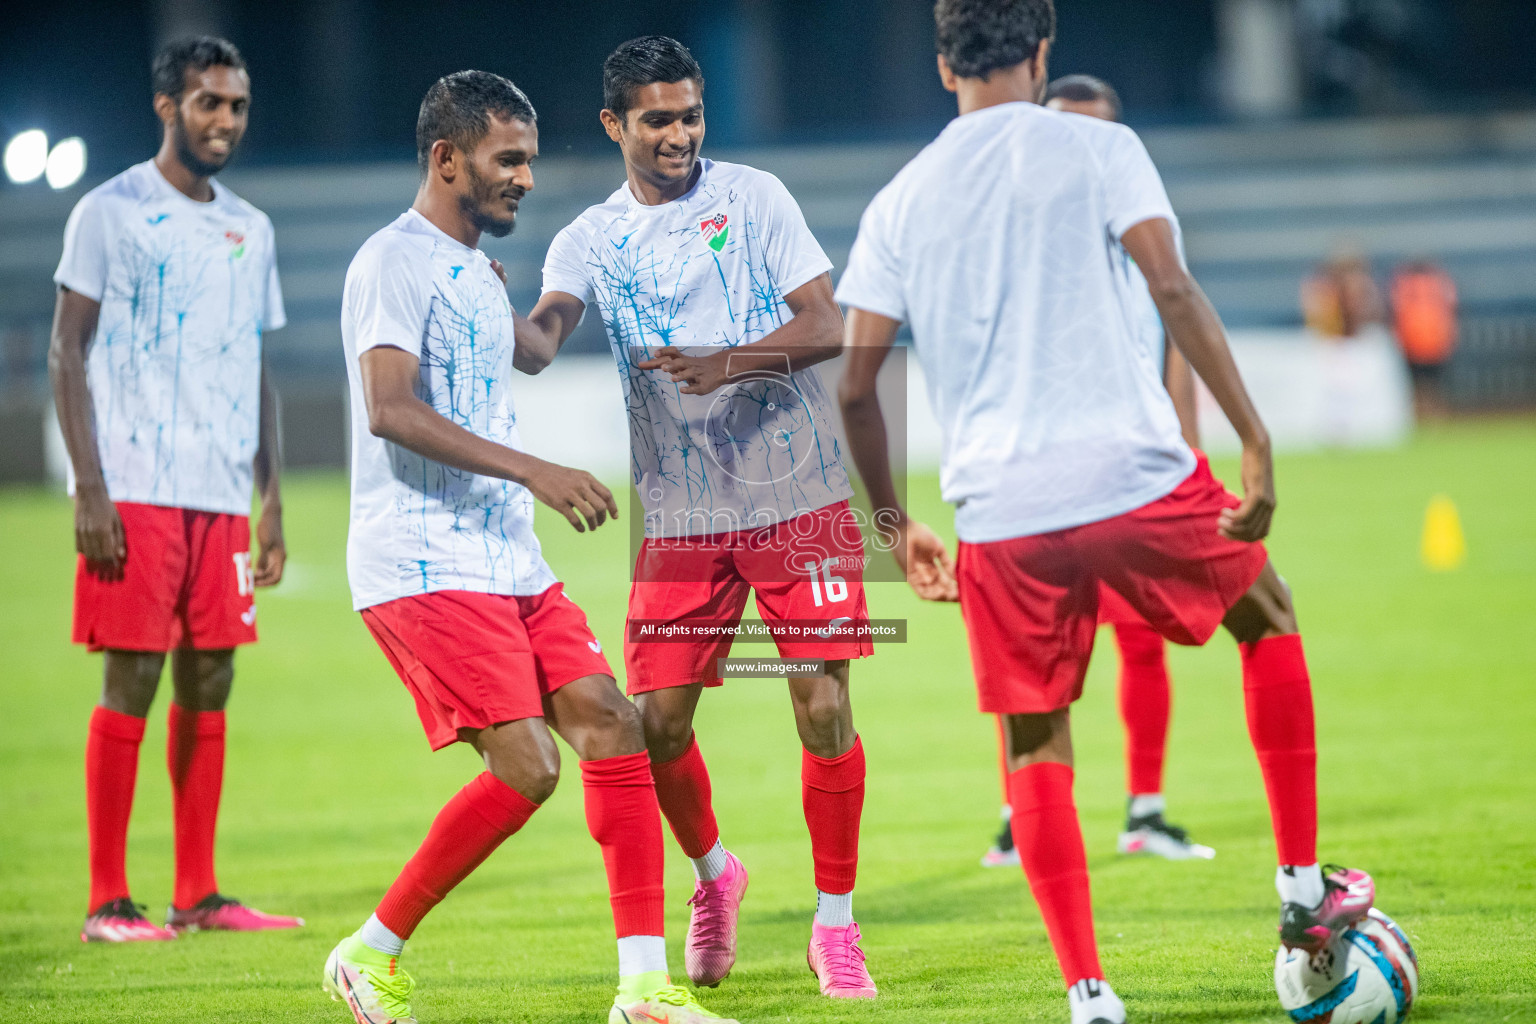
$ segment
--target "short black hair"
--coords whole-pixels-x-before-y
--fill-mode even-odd
[[[1113,120],[1121,121],[1122,107],[1117,91],[1107,82],[1095,76],[1083,74],[1072,74],[1057,79],[1049,84],[1045,98],[1046,103],[1056,99],[1085,103],[1100,101],[1106,102],[1111,108]]]
[[[518,120],[530,125],[536,124],[537,115],[526,95],[507,78],[490,72],[467,70],[443,76],[429,88],[420,107],[416,128],[418,163],[423,175],[427,171],[432,146],[439,139],[446,140],[466,154],[472,152],[490,129],[490,114],[501,120]]]
[[[957,76],[968,78],[986,78],[994,70],[1015,66],[1035,56],[1042,41],[1054,38],[1057,25],[1053,0],[938,0],[934,9],[937,50]]]
[[[152,90],[154,95],[165,94],[179,101],[185,90],[187,71],[191,70],[199,74],[212,66],[223,66],[245,71],[246,66],[238,49],[226,39],[210,36],[201,36],[175,40],[163,47],[154,59],[152,66]]]
[[[630,108],[635,90],[654,83],[673,83],[685,80],[696,81],[702,93],[704,78],[701,68],[687,47],[675,39],[660,35],[649,35],[632,39],[619,45],[606,59],[603,66],[603,95],[605,108],[624,121]]]

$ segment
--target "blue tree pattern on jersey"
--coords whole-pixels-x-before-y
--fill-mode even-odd
[[[228,506],[241,511],[250,501],[250,466],[258,442],[261,335],[267,280],[266,253],[249,251],[234,255],[219,226],[203,225],[190,232],[168,230],[171,217],[146,200],[130,215],[129,226],[113,241],[97,332],[86,361],[96,414],[98,448],[109,491],[121,499],[193,507]]]
[[[662,371],[641,371],[635,364],[668,344],[690,353],[754,342],[782,326],[792,316],[773,274],[751,195],[706,180],[658,243],[648,246],[629,240],[635,229],[631,214],[614,214],[589,236],[584,265],[616,359],[629,420],[633,479],[646,511],[645,533],[650,536],[696,535],[770,524],[839,501],[851,493],[826,392],[816,372],[747,375],[705,396],[688,395]],[[718,253],[703,242],[690,210],[728,210],[731,233]]]
[[[525,487],[442,464],[397,445],[389,445],[395,474],[403,485],[397,493],[394,511],[415,555],[396,564],[403,585],[420,593],[451,588],[509,594],[521,583],[536,579],[533,593],[553,583],[532,530],[533,497]],[[477,435],[511,447],[518,447],[515,410],[505,383],[514,345],[512,313],[504,290],[484,260],[468,265],[462,250],[452,251],[438,243],[432,255],[432,290],[419,353],[418,397],[441,415]]]

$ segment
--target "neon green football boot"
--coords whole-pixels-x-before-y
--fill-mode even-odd
[[[668,975],[660,970],[622,978],[608,1019],[610,1024],[739,1024],[735,1020],[721,1017],[704,1008],[685,987],[671,984]]]
[[[409,1004],[409,998],[414,988],[414,980],[396,963],[399,958],[374,950],[354,935],[342,940],[330,954],[325,965],[322,987],[333,999],[345,1002],[358,1024],[417,1024]]]

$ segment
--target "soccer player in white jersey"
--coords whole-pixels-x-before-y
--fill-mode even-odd
[[[233,648],[256,640],[253,588],[277,584],[284,568],[275,404],[263,372],[262,335],[285,325],[270,220],[213,179],[238,147],[247,125],[251,85],[239,51],[226,40],[205,37],[168,44],[153,63],[153,103],[162,125],[162,145],[153,159],[131,167],[83,196],[66,226],[49,360],[58,415],[70,460],[77,551],[73,640],[105,655],[102,696],[92,715],[85,752],[91,893],[82,939],[92,941],[160,940],[185,930],[258,930],[299,926],[300,919],[261,913],[219,893],[214,871],[214,846],[225,750],[225,708],[233,677]],[[145,721],[169,652],[173,685],[167,753],[173,793],[176,873],[166,929],[148,922],[130,897],[125,864],[127,831]],[[249,553],[253,481],[261,503],[255,563]]]
[[[957,95],[960,115],[877,195],[865,212],[837,297],[848,309],[848,355],[840,393],[851,447],[877,513],[891,516],[897,556],[921,597],[961,602],[983,712],[1005,715],[1013,837],[1065,979],[1074,1024],[1119,1024],[1126,1011],[1103,977],[1094,934],[1084,849],[1074,801],[1069,708],[1080,692],[1096,625],[1100,587],[1108,584],[1167,639],[1198,645],[1224,624],[1239,642],[1248,722],[1268,795],[1279,861],[1280,938],[1287,946],[1316,949],[1369,909],[1375,886],[1361,871],[1319,868],[1316,857],[1316,768],[1310,683],[1289,593],[1259,542],[1268,532],[1275,501],[1268,438],[1235,369],[1221,323],[1182,263],[1174,217],[1159,176],[1136,135],[1124,126],[1041,108],[1055,18],[1051,0],[940,0],[935,9],[940,80]],[[909,324],[943,434],[941,486],[955,510],[960,549],[954,565],[933,531],[907,518],[894,491],[874,377],[903,320]],[[1137,336],[1114,251],[1121,243],[1142,270],[1169,335],[1207,385],[1243,441],[1241,501],[1227,493],[1185,441],[1150,352]]]
[[[861,536],[846,501],[851,495],[830,399],[811,365],[839,354],[841,322],[829,279],[830,264],[781,181],[755,168],[699,158],[704,132],[703,73],[684,45],[664,36],[647,36],[621,44],[605,61],[603,125],[624,156],[627,178],[605,202],[587,210],[555,238],[545,262],[542,298],[519,328],[519,367],[535,373],[552,359],[592,302],[600,311],[618,365],[630,423],[633,480],[645,511],[645,534],[630,595],[625,653],[628,690],[640,708],[661,807],[697,874],[686,951],[687,974],[699,985],[717,985],[734,966],[738,912],[748,873],[720,841],[706,768],[691,724],[703,687],[721,685],[717,660],[727,655],[750,590],[770,628],[798,628],[799,637],[777,637],[783,657],[821,660],[821,667],[787,680],[802,749],[802,792],[818,895],[807,958],[825,995],[840,999],[875,996],[851,910],[866,765],[848,701],[848,661],[869,654]],[[649,631],[677,624],[719,632],[683,642],[648,640]]]
[[[555,789],[560,761],[551,730],[566,740],[579,756],[588,825],[603,852],[618,943],[620,985],[608,1018],[613,1023],[699,1024],[721,1020],[668,980],[663,925],[663,850],[659,816],[638,712],[619,692],[598,640],[545,562],[532,526],[535,498],[563,513],[577,530],[594,529],[618,512],[611,493],[588,473],[546,462],[522,452],[509,382],[514,350],[513,314],[498,272],[476,246],[483,232],[502,237],[512,230],[519,201],[533,186],[531,165],[539,149],[535,113],[525,94],[500,75],[468,70],[444,77],[427,90],[415,132],[422,179],[413,207],[364,243],[349,268],[343,294],[342,333],[352,398],[351,513],[347,557],[353,604],[411,695],[432,748],[463,742],[473,745],[487,768],[450,800],[371,917],[333,950],[324,968],[323,987],[348,1005],[358,1024],[410,1024],[413,981],[396,963],[406,941],[427,912],[528,820]]]
[[[1099,622],[1112,626],[1120,658],[1118,701],[1126,736],[1127,818],[1116,845],[1121,853],[1159,856],[1171,860],[1214,857],[1213,849],[1191,841],[1186,830],[1166,821],[1162,785],[1171,700],[1165,641],[1117,592],[1106,586],[1100,586]],[[1153,357],[1178,418],[1182,435],[1193,450],[1199,447],[1193,375],[1181,352],[1169,341],[1143,275],[1122,245],[1116,247],[1117,268],[1126,279],[1125,297],[1131,308],[1134,329]],[[1046,108],[1119,123],[1121,112],[1119,95],[1109,83],[1090,75],[1074,74],[1051,81],[1045,96]],[[996,842],[983,858],[983,866],[1016,866],[1019,860],[1008,823],[1005,764],[1004,821]]]

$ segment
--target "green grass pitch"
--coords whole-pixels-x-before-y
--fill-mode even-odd
[[[350,609],[344,576],[345,482],[341,475],[294,476],[286,483],[290,578],[260,599],[262,642],[238,655],[219,850],[221,887],[257,906],[307,917],[299,933],[195,935],[165,946],[83,946],[76,937],[87,899],[82,766],[85,722],[98,690],[99,660],[67,645],[72,554],[69,504],[51,491],[0,491],[0,774],[0,1021],[345,1021],[345,1011],[320,993],[320,967],[331,945],[365,918],[442,803],[478,769],[465,748],[429,754],[406,694]],[[1301,454],[1280,459],[1274,559],[1295,590],[1312,666],[1319,722],[1322,856],[1373,872],[1382,908],[1406,926],[1421,959],[1420,1021],[1536,1020],[1536,502],[1536,420],[1510,420],[1432,428],[1399,452]],[[977,713],[957,609],[919,604],[901,585],[881,584],[869,596],[876,617],[909,617],[911,641],[854,666],[855,712],[870,764],[856,909],[880,997],[872,1003],[836,1005],[819,997],[803,960],[814,896],[799,795],[797,742],[783,684],[743,680],[706,695],[697,724],[725,839],[752,871],[735,973],[706,1005],[748,1021],[1066,1021],[1062,984],[1020,872],[978,867],[999,803],[993,725]],[[1167,784],[1171,816],[1220,852],[1212,863],[1118,859],[1113,843],[1122,807],[1122,736],[1114,708],[1114,654],[1106,636],[1076,717],[1079,802],[1089,855],[1105,967],[1136,1021],[1283,1021],[1270,982],[1276,910],[1271,839],[1258,771],[1245,734],[1236,650],[1223,634],[1204,649],[1173,652],[1174,711]],[[599,852],[586,833],[573,757],[566,751],[566,777],[544,810],[426,919],[406,953],[427,1022],[584,1022],[605,1020],[615,960]],[[581,537],[546,514],[540,529],[551,561],[611,652],[619,649],[627,586],[623,528]],[[171,825],[163,749],[168,682],[157,701],[142,758],[128,857],[134,895],[161,914],[171,892]],[[1459,572],[1429,573],[1417,555],[1423,510],[1436,492],[1458,503],[1471,553]],[[669,953],[679,973],[690,872],[668,837]],[[914,509],[947,533],[950,519],[929,479],[913,484]]]

